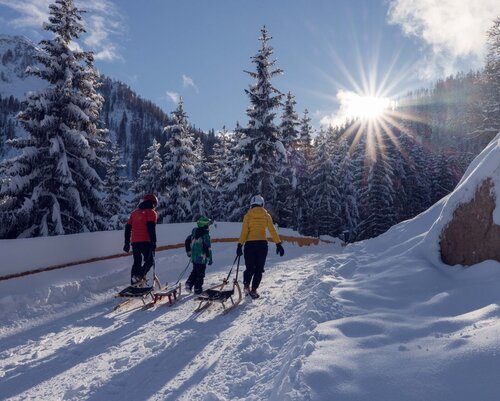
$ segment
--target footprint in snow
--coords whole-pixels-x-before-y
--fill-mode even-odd
[[[125,367],[128,366],[129,362],[129,358],[127,357],[116,361],[113,366],[114,369],[119,370],[120,370]]]

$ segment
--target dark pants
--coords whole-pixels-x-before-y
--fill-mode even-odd
[[[249,241],[245,243],[244,250],[244,256],[246,268],[244,272],[244,286],[251,286],[252,289],[257,289],[260,285],[268,251],[268,244],[266,240],[260,241]]]
[[[202,288],[204,281],[206,266],[206,264],[199,264],[193,263],[193,268],[188,279],[187,280],[188,285],[194,286],[195,291],[196,290],[202,290]]]
[[[148,272],[153,264],[153,250],[151,242],[138,242],[136,243],[132,243],[133,260],[133,264],[131,272],[131,276],[144,277]]]

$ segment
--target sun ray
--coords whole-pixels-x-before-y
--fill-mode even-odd
[[[412,128],[419,124],[426,124],[424,118],[417,113],[412,113],[404,100],[400,105],[398,99],[404,99],[410,92],[409,84],[415,80],[413,66],[415,60],[401,60],[402,48],[396,49],[389,59],[381,60],[381,48],[383,44],[383,39],[379,32],[374,32],[375,38],[372,47],[366,51],[362,51],[361,44],[353,31],[352,44],[352,50],[355,68],[348,68],[345,63],[345,58],[341,58],[335,49],[328,45],[327,54],[335,64],[335,70],[343,76],[342,83],[339,77],[319,71],[330,84],[334,84],[337,89],[336,96],[319,93],[316,95],[332,100],[339,105],[337,112],[324,117],[323,122],[345,127],[342,131],[339,140],[346,140],[349,144],[349,154],[354,154],[359,144],[364,143],[365,163],[375,162],[378,157],[388,157],[390,152],[399,152],[406,160],[409,154],[401,138],[407,136],[415,139],[417,135]]]

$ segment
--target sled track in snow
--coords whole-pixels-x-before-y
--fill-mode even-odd
[[[147,400],[199,400],[214,401],[237,400],[310,400],[309,393],[300,376],[300,371],[304,358],[312,352],[318,337],[315,327],[323,321],[342,316],[342,310],[329,295],[335,283],[333,268],[324,261],[324,255],[312,253],[285,261],[274,260],[266,269],[262,285],[262,298],[254,301],[245,298],[241,305],[227,315],[220,315],[221,307],[216,304],[199,316],[191,314],[197,304],[187,297],[171,308],[163,304],[148,311],[132,310],[115,313],[111,311],[113,301],[91,306],[62,321],[51,322],[28,341],[16,340],[17,345],[1,353],[1,365],[4,372],[3,398],[11,400],[44,399],[98,400],[121,401],[125,393],[128,399]],[[207,281],[213,280],[215,276],[209,275]]]

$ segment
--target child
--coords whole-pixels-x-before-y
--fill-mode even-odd
[[[213,262],[212,257],[211,244],[209,232],[210,225],[214,222],[206,217],[202,216],[197,220],[197,227],[193,229],[191,235],[188,236],[185,241],[185,247],[187,255],[191,258],[193,264],[193,268],[191,273],[185,284],[186,291],[191,291],[194,285],[194,294],[200,294],[203,290],[203,283],[205,275],[206,264],[211,265]]]
[[[125,253],[130,251],[130,242],[132,242],[133,260],[133,264],[131,272],[131,285],[137,285],[144,281],[146,275],[153,264],[154,252],[156,248],[156,229],[157,215],[155,209],[158,203],[157,197],[153,194],[147,194],[137,208],[132,213],[125,227],[125,240],[123,249]],[[144,258],[144,264],[141,263]]]

